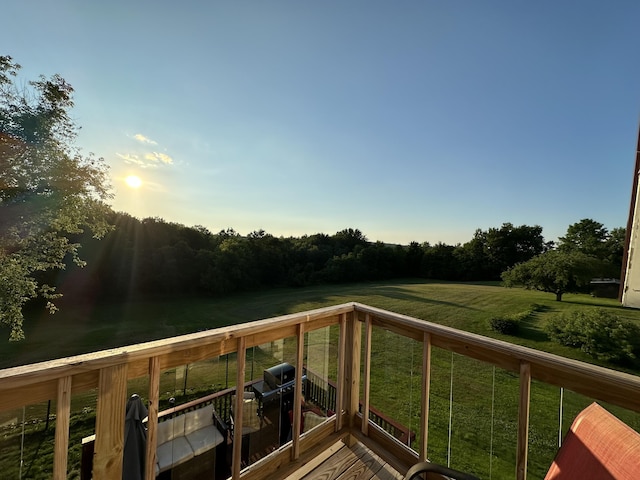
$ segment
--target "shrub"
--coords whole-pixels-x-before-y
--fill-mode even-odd
[[[540,304],[534,303],[532,304],[531,305],[531,310],[530,314],[534,313],[535,312],[541,312],[547,310],[548,308],[547,306]]]
[[[551,339],[563,345],[580,349],[589,355],[597,359],[622,364],[635,360],[640,352],[640,327],[634,323],[620,319],[617,315],[602,309],[592,310],[575,310],[551,318],[545,327],[545,330]]]
[[[532,304],[529,310],[515,314],[509,315],[495,316],[490,319],[489,324],[491,329],[497,332],[508,335],[516,335],[519,331],[520,323],[530,317],[534,312],[542,311],[545,307],[538,304]]]
[[[520,320],[515,316],[495,316],[490,319],[490,328],[495,331],[503,334],[510,335],[515,335],[518,333]]]

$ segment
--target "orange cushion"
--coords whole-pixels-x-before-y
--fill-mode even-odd
[[[640,435],[596,403],[595,402],[578,414],[564,440],[544,480],[567,480],[571,479],[590,480],[640,480]]]

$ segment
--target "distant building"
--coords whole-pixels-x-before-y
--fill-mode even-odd
[[[591,295],[595,297],[614,298],[618,298],[620,289],[620,285],[621,283],[619,279],[609,278],[593,278],[590,282],[590,291]]]
[[[639,129],[637,149],[629,214],[626,231],[625,249],[623,258],[622,277],[622,287],[620,290],[619,298],[625,307],[640,308],[640,197],[639,190],[640,160],[640,129]]]

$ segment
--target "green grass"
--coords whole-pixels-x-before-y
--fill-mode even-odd
[[[563,302],[555,302],[553,295],[520,289],[507,289],[495,284],[470,284],[414,281],[394,282],[273,290],[218,299],[204,298],[158,299],[121,303],[95,304],[61,304],[61,310],[53,316],[43,311],[29,312],[25,322],[26,340],[16,343],[0,342],[0,368],[19,365],[168,337],[351,301],[355,301],[491,337],[500,338],[547,351],[584,360],[588,357],[549,341],[542,330],[542,324],[547,316],[569,309],[596,306],[607,309],[614,309],[619,316],[640,322],[640,311],[624,309],[614,300],[567,294]],[[544,311],[536,313],[533,319],[522,323],[520,335],[516,338],[497,334],[490,329],[488,323],[492,316],[514,314],[530,309],[532,304],[542,305]]]
[[[617,301],[581,295],[564,295],[564,302],[556,302],[553,295],[520,289],[506,289],[494,284],[470,284],[412,281],[274,290],[219,299],[185,298],[174,300],[159,299],[116,304],[63,305],[61,311],[52,316],[40,312],[30,314],[25,324],[25,342],[0,344],[0,366],[5,367],[99,350],[352,301],[358,302],[476,333],[599,364],[579,351],[551,342],[542,329],[549,316],[568,310],[598,307],[607,309],[628,320],[640,323],[640,311],[621,308]],[[451,463],[452,467],[474,472],[484,478],[512,478],[515,466],[518,383],[518,375],[460,356],[434,348],[432,363],[432,385],[429,442],[431,460],[446,464],[449,453],[449,409],[452,404]],[[371,406],[419,431],[422,347],[419,343],[375,328],[372,343]],[[529,478],[542,478],[557,449],[559,390],[534,382],[532,390],[529,466]],[[189,394],[220,389],[235,382],[235,362],[232,357],[228,367],[223,359],[189,366],[187,383],[174,371],[164,372],[161,381],[161,394],[164,401],[186,387]],[[26,438],[30,457],[28,478],[45,478],[49,467],[53,427],[44,432],[44,421],[28,424]],[[82,431],[92,431],[96,394],[90,392],[73,400],[74,421]],[[19,433],[5,428],[0,467],[5,473],[19,462]],[[497,316],[513,316],[524,312],[533,312],[521,321],[518,336],[502,335],[490,329],[490,318]],[[565,391],[563,430],[568,428],[573,418],[590,400]],[[270,352],[259,351],[247,366],[258,371],[277,362]],[[46,418],[46,405],[29,406],[27,417]],[[613,408],[616,413],[637,430],[640,426],[639,418]],[[130,384],[130,391],[145,392],[145,378]],[[78,455],[79,436],[72,439],[71,464]],[[296,354],[292,340],[283,346],[286,359]],[[449,401],[453,367],[453,404]],[[337,328],[331,334],[334,352]],[[0,417],[0,424],[12,420]]]

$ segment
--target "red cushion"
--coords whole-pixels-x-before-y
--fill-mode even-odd
[[[589,480],[640,480],[640,435],[596,403],[595,402],[578,414],[564,440],[562,445],[544,480],[567,480],[572,479]]]

